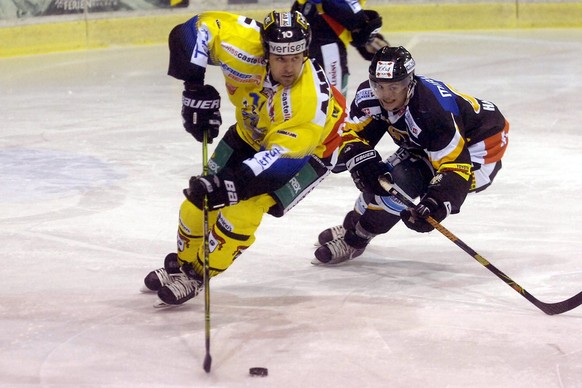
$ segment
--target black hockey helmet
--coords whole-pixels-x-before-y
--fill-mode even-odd
[[[289,12],[283,12],[271,11],[265,18],[260,30],[261,39],[264,49],[265,57],[268,57],[269,53],[280,55],[291,55],[301,53],[308,57],[308,51],[311,38],[311,30],[309,24],[301,13],[297,11]]]
[[[410,53],[403,46],[395,47],[390,47],[386,46],[377,51],[372,60],[369,69],[369,76],[371,81],[376,82],[397,82],[406,79],[408,76],[411,80],[413,78],[415,67],[415,62]]]

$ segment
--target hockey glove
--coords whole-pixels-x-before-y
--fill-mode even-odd
[[[373,34],[365,44],[366,45],[356,47],[357,50],[364,59],[368,61],[371,61],[378,50],[385,46],[389,46],[389,42],[387,42],[381,34]]]
[[[196,176],[191,177],[189,183],[189,188],[184,190],[184,194],[188,200],[200,209],[202,209],[204,204],[204,197],[207,196],[209,209],[213,210],[228,206],[233,205],[239,202],[239,195],[237,191],[237,186],[233,179],[226,178],[222,172],[216,175]]]
[[[371,35],[365,45],[366,51],[372,55],[376,54],[377,51],[386,46],[389,46],[389,42],[385,40],[382,34],[377,33]]]
[[[352,31],[352,45],[355,46],[364,59],[370,61],[378,50],[383,47],[390,45],[380,33],[382,26],[382,18],[376,11],[370,10],[364,10],[367,22],[363,28]]]
[[[346,162],[346,167],[350,172],[353,180],[356,186],[360,191],[372,193],[376,195],[384,196],[389,195],[387,191],[382,188],[377,179],[383,175],[392,181],[387,164],[384,163],[376,150],[369,148],[365,149],[355,146],[363,151],[358,153]],[[345,153],[353,152],[348,148],[351,146],[346,146]]]
[[[356,47],[364,46],[371,36],[378,34],[382,27],[382,17],[376,11],[372,10],[364,10],[366,22],[358,28],[356,28],[351,31],[352,35],[352,40],[351,44]]]
[[[416,206],[407,208],[401,211],[400,216],[407,227],[421,233],[431,232],[435,228],[426,220],[430,216],[438,222],[440,222],[446,218],[450,212],[445,204],[438,200],[429,196],[425,196]]]
[[[193,135],[197,141],[203,142],[203,134],[206,130],[207,136],[208,143],[212,143],[212,140],[218,136],[220,126],[222,122],[220,111],[220,96],[217,90],[211,85],[187,85],[182,96],[182,110],[183,124],[186,131]]]

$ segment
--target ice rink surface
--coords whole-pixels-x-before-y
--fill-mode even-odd
[[[342,266],[324,269],[310,264],[317,235],[324,228],[340,223],[358,195],[348,174],[332,175],[284,218],[265,217],[254,244],[230,269],[211,281],[211,374],[204,373],[204,302],[199,297],[178,308],[162,311],[151,308],[156,295],[139,293],[144,275],[161,265],[165,254],[175,249],[177,213],[188,178],[201,172],[201,145],[182,129],[180,113],[181,83],[166,75],[168,51],[164,45],[0,59],[0,344],[0,386],[5,387],[519,387],[582,387],[582,307],[554,317],[543,313],[439,233],[418,234],[401,225],[374,240],[364,255]],[[443,80],[461,91],[496,103],[511,123],[509,147],[495,184],[483,193],[469,196],[460,214],[446,219],[443,224],[537,298],[548,303],[562,300],[582,291],[582,110],[582,30],[531,30],[490,32],[385,33],[393,45],[405,45],[417,60],[417,73]],[[367,63],[351,50],[350,97],[367,75]],[[223,132],[234,120],[217,67],[210,69],[207,80],[223,93]],[[268,367],[269,377],[249,377],[248,369],[257,366]],[[386,156],[396,148],[387,137],[380,148]]]

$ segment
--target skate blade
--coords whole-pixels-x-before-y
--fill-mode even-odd
[[[311,264],[318,266],[327,267],[334,267],[343,265],[351,260],[352,260],[352,258],[340,261],[333,262],[335,261],[331,260],[330,262],[322,262],[316,258],[311,259]]]
[[[182,305],[168,304],[159,299],[153,304],[153,307],[156,309],[166,309],[175,308],[180,306]]]
[[[142,293],[152,293],[157,292],[148,288],[144,285],[143,284],[139,290]]]
[[[328,266],[329,264],[319,261],[317,258],[313,258],[311,261],[311,264],[318,266]]]

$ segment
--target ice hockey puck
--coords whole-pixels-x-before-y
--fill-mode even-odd
[[[252,376],[258,376],[263,377],[268,376],[268,370],[267,368],[259,367],[253,367],[249,369],[249,374]]]

